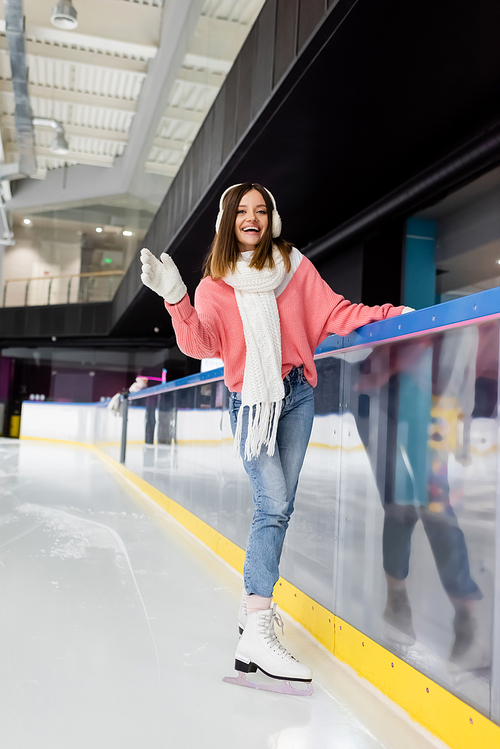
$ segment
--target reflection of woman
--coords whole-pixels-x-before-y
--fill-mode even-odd
[[[455,638],[449,660],[453,669],[472,670],[488,665],[488,656],[477,636],[476,604],[483,596],[470,574],[468,554],[465,538],[451,504],[448,477],[448,465],[450,454],[463,464],[469,463],[470,425],[474,402],[478,332],[476,327],[472,326],[435,334],[431,337],[394,346],[389,353],[390,366],[377,367],[374,355],[361,366],[366,374],[374,364],[388,380],[387,390],[388,404],[386,431],[385,471],[378,471],[377,482],[384,503],[383,558],[387,584],[387,604],[384,612],[385,634],[393,643],[412,646],[416,639],[406,584],[409,568],[412,536],[416,523],[421,520],[431,548],[442,584],[455,610],[454,627]],[[369,391],[384,384],[369,374],[362,375],[357,389]]]
[[[245,591],[238,619],[242,635],[236,651],[236,670],[249,672],[259,668],[270,676],[289,680],[310,681],[313,674],[308,667],[298,663],[277,640],[274,631],[275,607],[272,603],[273,590],[279,576],[279,562],[314,415],[313,391],[317,378],[313,357],[315,348],[330,332],[344,335],[363,324],[400,314],[404,309],[387,304],[378,308],[352,304],[331,290],[309,261],[281,237],[281,221],[272,195],[258,184],[245,183],[228,188],[221,198],[215,238],[192,306],[181,278],[171,258],[163,253],[159,262],[147,249],[142,250],[143,282],[166,299],[166,306],[172,317],[179,347],[188,355],[196,358],[217,357],[223,360],[225,381],[230,391],[230,416],[233,433],[252,487],[255,508],[246,551],[244,574]]]

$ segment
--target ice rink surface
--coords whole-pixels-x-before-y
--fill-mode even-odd
[[[223,684],[222,677],[232,675],[237,633],[236,615],[242,584],[242,578],[89,449],[50,443],[0,439],[0,704],[0,746],[9,749],[188,749],[203,748],[272,749],[426,749],[443,745],[415,726],[402,712],[324,650],[286,616],[285,641],[291,652],[314,669],[314,696],[293,698]]]

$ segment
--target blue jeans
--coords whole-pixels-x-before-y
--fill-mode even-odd
[[[244,583],[247,594],[254,594],[264,597],[271,597],[279,575],[279,564],[285,536],[294,507],[295,494],[312,427],[314,415],[313,388],[307,381],[301,368],[294,368],[284,379],[285,395],[279,420],[275,453],[272,457],[267,455],[267,448],[263,448],[259,456],[247,462],[244,457],[244,446],[248,423],[247,407],[243,419],[241,446],[241,456],[252,487],[254,506],[254,512],[247,544],[244,571]],[[241,393],[230,393],[229,411],[231,427],[234,435],[241,402]]]

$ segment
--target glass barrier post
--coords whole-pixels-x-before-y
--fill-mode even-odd
[[[122,432],[121,437],[120,460],[120,464],[125,464],[126,455],[127,433],[128,411],[128,393],[123,394],[122,409]]]
[[[500,724],[500,596],[496,595],[493,614],[492,658],[491,691],[491,711],[490,716],[493,721]],[[495,575],[496,587],[500,578],[500,513],[497,506],[496,528],[495,541],[496,563]]]
[[[493,619],[493,628],[491,641],[492,645],[491,697],[490,718],[497,723],[500,723],[500,596],[498,594],[494,596]],[[500,463],[497,456],[497,474],[499,478],[497,481],[497,496],[495,526],[495,556],[494,589],[498,591],[498,587],[500,579]],[[500,403],[500,377],[497,386],[497,403]],[[498,444],[500,444],[500,424],[497,433]]]

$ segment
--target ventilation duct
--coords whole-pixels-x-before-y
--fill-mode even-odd
[[[54,154],[61,155],[65,155],[69,152],[69,147],[65,137],[65,132],[62,123],[53,119],[45,118],[33,118],[33,126],[45,126],[54,128],[56,132],[55,138],[50,147],[50,149]]]
[[[14,236],[9,226],[4,200],[0,194],[0,245],[13,246],[15,243]]]
[[[28,70],[26,62],[24,35],[24,21],[22,0],[4,0],[5,28],[9,51],[15,102],[15,125],[19,159],[18,171],[20,176],[32,176],[37,170],[35,152],[34,133],[28,88]]]

